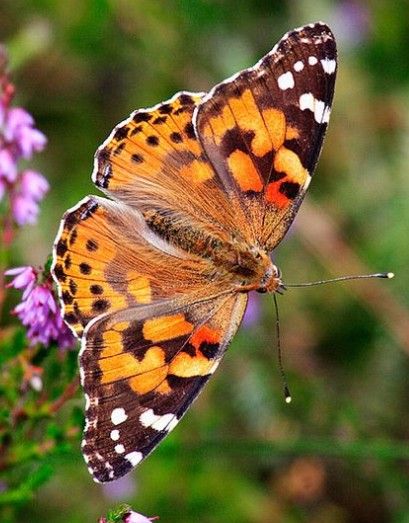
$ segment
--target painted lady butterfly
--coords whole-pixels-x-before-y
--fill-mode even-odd
[[[117,126],[96,153],[92,181],[112,199],[89,196],[64,214],[54,247],[53,275],[58,287],[65,321],[82,341],[80,372],[86,399],[86,421],[83,452],[93,478],[104,483],[128,473],[173,429],[218,366],[244,314],[248,291],[277,292],[282,285],[279,270],[269,256],[285,235],[306,192],[318,158],[329,119],[336,72],[336,44],[330,29],[324,23],[314,23],[287,33],[275,47],[253,67],[243,71],[214,87],[209,93],[180,92],[166,102],[136,112]]]

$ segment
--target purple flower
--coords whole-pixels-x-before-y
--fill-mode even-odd
[[[31,170],[26,170],[21,173],[20,172],[19,183],[15,185],[14,189],[11,193],[11,207],[14,218],[18,225],[22,225],[35,223],[37,219],[39,211],[38,203],[43,197],[49,189],[49,185],[46,179],[41,174]]]
[[[36,201],[40,201],[42,199],[49,189],[49,185],[46,179],[39,173],[35,171],[31,170],[26,170],[21,173],[21,180],[20,184],[21,192],[27,197],[29,197]]]
[[[39,211],[39,203],[47,192],[49,187],[47,182],[41,174],[31,170],[19,171],[19,163],[21,159],[31,159],[34,152],[41,151],[45,146],[47,141],[45,135],[34,127],[34,119],[26,110],[20,107],[10,107],[14,94],[14,88],[4,70],[0,70],[0,200],[7,196],[9,201],[9,207],[14,221],[20,226],[36,222]],[[0,56],[0,64],[6,63],[3,50],[3,56]]]
[[[9,109],[3,118],[5,128],[4,133],[6,140],[11,141],[16,140],[17,136],[18,138],[19,130],[23,127],[32,127],[34,123],[33,117],[26,111],[23,109],[18,107],[16,108]]]
[[[36,220],[39,212],[39,208],[37,204],[33,199],[27,198],[21,193],[18,192],[11,195],[11,208],[14,219],[17,224],[21,226],[27,224],[33,224]]]
[[[33,152],[41,151],[45,147],[47,140],[44,134],[32,126],[35,124],[32,116],[25,110],[17,107],[9,110],[6,117],[4,128],[4,136],[7,141],[15,143],[18,148],[20,153],[23,158],[28,159],[32,157]]]
[[[12,287],[20,290],[25,289],[23,295],[24,300],[28,294],[32,289],[37,277],[35,270],[30,266],[25,267],[20,267],[12,269],[5,271],[5,275],[10,276],[16,276],[7,286],[8,288]]]
[[[8,287],[13,287],[20,290],[24,290],[21,302],[14,308],[13,312],[20,320],[27,330],[27,337],[31,346],[40,343],[47,346],[52,342],[56,342],[60,348],[69,348],[74,345],[75,340],[71,332],[65,324],[62,318],[54,297],[52,290],[52,283],[50,277],[45,278],[40,272],[31,267],[21,267],[9,270],[5,274],[9,276],[15,276],[13,280],[9,283]],[[41,278],[45,279],[42,283],[38,283]]]
[[[149,518],[133,511],[133,510],[130,511],[123,515],[123,522],[126,523],[150,523],[153,521],[158,519],[158,517],[151,517]]]

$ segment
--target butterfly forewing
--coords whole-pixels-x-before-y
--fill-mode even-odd
[[[329,118],[334,89],[336,66],[336,50],[334,36],[325,24],[317,23],[290,32],[262,59],[253,67],[244,71],[215,87],[202,101],[196,111],[194,118],[199,137],[207,156],[222,180],[228,193],[240,200],[255,237],[267,250],[271,250],[281,240],[292,220],[308,186],[316,164]]]
[[[165,215],[175,222],[183,221],[193,226],[211,230],[222,238],[236,226],[237,212],[223,189],[218,174],[208,160],[197,138],[192,121],[193,112],[203,97],[205,93],[180,92],[169,100],[150,109],[136,111],[126,120],[118,125],[96,153],[93,179],[97,186],[107,194],[131,206],[145,215],[155,213],[161,216]],[[241,234],[246,234],[246,228]]]

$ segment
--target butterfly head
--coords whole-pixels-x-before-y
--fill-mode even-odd
[[[259,282],[259,287],[255,290],[260,293],[273,292],[277,292],[281,293],[285,289],[282,283],[281,276],[281,270],[274,264],[270,261],[270,265],[266,269]]]
[[[244,268],[247,269],[248,278],[241,282],[240,290],[248,292],[249,291],[254,290],[260,293],[275,292],[281,292],[284,288],[281,279],[281,271],[272,261],[269,255],[262,249],[253,248],[248,252],[247,267],[244,267],[243,258],[241,260],[241,273],[245,274]],[[248,263],[250,259],[253,263]]]

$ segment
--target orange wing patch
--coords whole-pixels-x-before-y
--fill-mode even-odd
[[[142,328],[144,337],[147,341],[158,342],[165,340],[168,340],[191,333],[193,329],[193,325],[186,320],[183,314],[175,314],[177,315],[164,316],[145,320]]]
[[[263,190],[263,183],[251,158],[247,153],[239,150],[235,150],[228,156],[227,161],[228,166],[232,173],[235,180],[242,191],[250,191],[259,192]]]
[[[141,362],[132,354],[128,352],[121,352],[117,354],[106,356],[112,352],[105,345],[99,360],[99,366],[102,373],[101,383],[110,383],[147,373],[152,372],[165,365],[165,352],[160,346],[151,346],[146,352]]]

